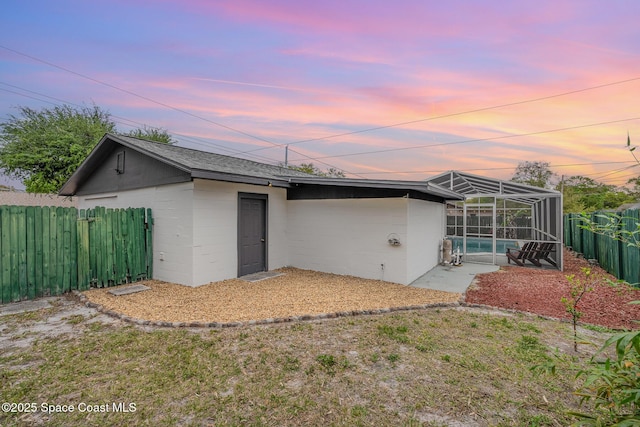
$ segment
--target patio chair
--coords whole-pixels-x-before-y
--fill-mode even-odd
[[[537,242],[526,242],[520,250],[512,250],[511,248],[507,248],[506,256],[509,264],[513,261],[520,266],[525,266],[525,261],[529,261],[536,266],[541,267],[541,263],[534,257],[538,254],[538,246]]]
[[[555,261],[550,257],[550,253],[555,251],[555,243],[551,242],[545,242],[540,244],[535,255],[535,259],[538,261],[543,260],[547,262],[557,268],[558,267]]]

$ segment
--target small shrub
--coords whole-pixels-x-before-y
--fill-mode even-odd
[[[598,353],[591,359],[589,368],[579,372],[577,376],[586,377],[583,385],[576,393],[581,399],[581,404],[592,402],[594,406],[594,413],[586,414],[576,412],[570,413],[581,420],[576,425],[589,426],[640,426],[640,330],[612,335],[604,344]],[[614,360],[608,358],[603,361],[599,361],[594,358],[611,346],[615,346],[616,356]]]

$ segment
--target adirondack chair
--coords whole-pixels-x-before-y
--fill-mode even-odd
[[[555,252],[555,243],[551,242],[545,242],[540,244],[535,255],[535,259],[538,261],[543,260],[547,262],[557,268],[556,262],[549,256],[551,252]]]
[[[506,256],[509,264],[513,261],[520,266],[524,266],[526,260],[539,267],[542,265],[535,257],[538,252],[538,246],[537,242],[526,242],[520,250],[511,250],[511,248],[507,248]]]

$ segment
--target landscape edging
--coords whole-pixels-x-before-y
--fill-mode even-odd
[[[462,298],[459,302],[451,303],[444,303],[424,304],[376,309],[343,311],[328,313],[297,315],[279,318],[271,318],[256,320],[229,322],[182,322],[154,321],[143,319],[134,318],[125,314],[107,308],[100,304],[95,303],[88,299],[81,291],[73,290],[73,294],[78,297],[81,303],[102,313],[126,322],[142,326],[148,326],[182,328],[203,328],[207,327],[212,328],[225,328],[295,322],[300,321],[314,321],[342,317],[346,317],[364,315],[376,315],[399,311],[417,310],[421,309],[459,307],[463,302]]]

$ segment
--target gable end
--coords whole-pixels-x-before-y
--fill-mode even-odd
[[[76,195],[86,195],[135,189],[166,184],[190,181],[192,177],[189,173],[152,158],[128,147],[119,144],[116,144],[104,155],[103,159],[77,191]]]

